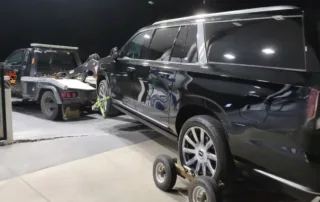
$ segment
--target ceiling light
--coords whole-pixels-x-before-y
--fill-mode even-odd
[[[270,55],[275,54],[275,50],[271,48],[266,48],[262,50],[263,53],[267,55]]]
[[[145,33],[144,38],[149,39],[151,38],[150,35],[146,34]]]
[[[232,54],[226,54],[223,56],[229,60],[234,60],[236,57]]]
[[[153,5],[154,5],[154,2],[152,1],[148,1],[148,4]]]

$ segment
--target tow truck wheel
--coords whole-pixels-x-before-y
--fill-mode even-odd
[[[115,108],[112,105],[112,101],[113,100],[109,99],[104,103],[104,118],[112,116],[115,116],[119,114],[119,111]],[[99,99],[103,99],[107,97],[108,96],[110,96],[108,88],[108,84],[106,80],[102,80],[99,84],[98,89],[98,95]]]
[[[41,98],[41,108],[42,112],[46,119],[53,120],[57,120],[61,119],[62,115],[62,111],[61,107],[57,102],[52,91],[48,91],[44,92]]]
[[[189,187],[188,193],[188,197],[190,202],[220,202],[217,197],[216,195],[218,191],[218,187],[213,179],[207,176],[201,176],[194,179]]]

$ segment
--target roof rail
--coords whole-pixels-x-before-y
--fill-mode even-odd
[[[78,47],[65,46],[57,45],[45,44],[35,43],[31,43],[31,47],[35,47],[48,48],[61,49],[74,50],[78,50]]]
[[[153,23],[153,25],[157,25],[159,24],[175,22],[179,21],[190,20],[194,20],[203,18],[219,16],[230,15],[242,14],[253,13],[261,12],[274,11],[287,10],[298,9],[298,7],[292,6],[273,6],[269,7],[265,7],[249,9],[240,10],[223,12],[207,14],[203,14],[186,17],[179,18],[167,20],[160,21]]]

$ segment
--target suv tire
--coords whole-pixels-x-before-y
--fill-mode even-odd
[[[40,104],[41,106],[41,110],[45,118],[51,120],[60,120],[62,117],[62,110],[61,105],[58,104],[56,100],[52,91],[47,91],[43,93]]]
[[[229,162],[232,161],[226,137],[226,134],[222,125],[220,121],[210,116],[206,115],[201,115],[199,116],[195,116],[187,120],[184,124],[181,130],[179,137],[178,149],[181,163],[189,167],[199,176],[203,176],[205,171],[205,175],[213,178],[217,183],[220,180],[226,180],[226,173],[228,172]],[[210,164],[212,169],[210,169]]]
[[[108,99],[104,108],[104,118],[115,116],[119,114],[121,113],[117,110],[117,109],[112,106],[112,99]],[[106,80],[102,80],[99,84],[98,89],[98,95],[99,99],[102,99],[108,96],[110,96],[110,91],[108,89],[108,82]]]

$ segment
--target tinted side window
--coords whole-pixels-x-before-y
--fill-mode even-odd
[[[17,65],[21,64],[23,55],[23,51],[18,51],[9,56],[9,58],[7,60],[8,63],[13,65]]]
[[[138,59],[144,58],[144,54],[140,54],[145,44],[146,48],[149,44],[150,40],[152,36],[152,31],[144,31],[146,32],[142,32],[137,35],[129,42],[126,45],[121,52],[120,55],[121,58],[125,57],[129,58]]]
[[[183,27],[180,31],[174,47],[173,50],[170,60],[171,61],[175,62],[194,63],[198,61],[197,42],[197,26],[195,25],[190,25],[192,26],[187,26]]]
[[[273,67],[299,69],[304,69],[304,50],[303,35],[300,18],[298,19],[271,19],[233,22],[213,23],[209,23],[205,25],[205,31],[208,60],[212,62],[232,63],[239,64],[264,66]]]
[[[170,57],[173,44],[176,38],[179,28],[180,27],[169,27],[171,28],[167,28],[157,29],[151,42],[148,53],[146,57],[146,59],[164,61],[168,61]]]

